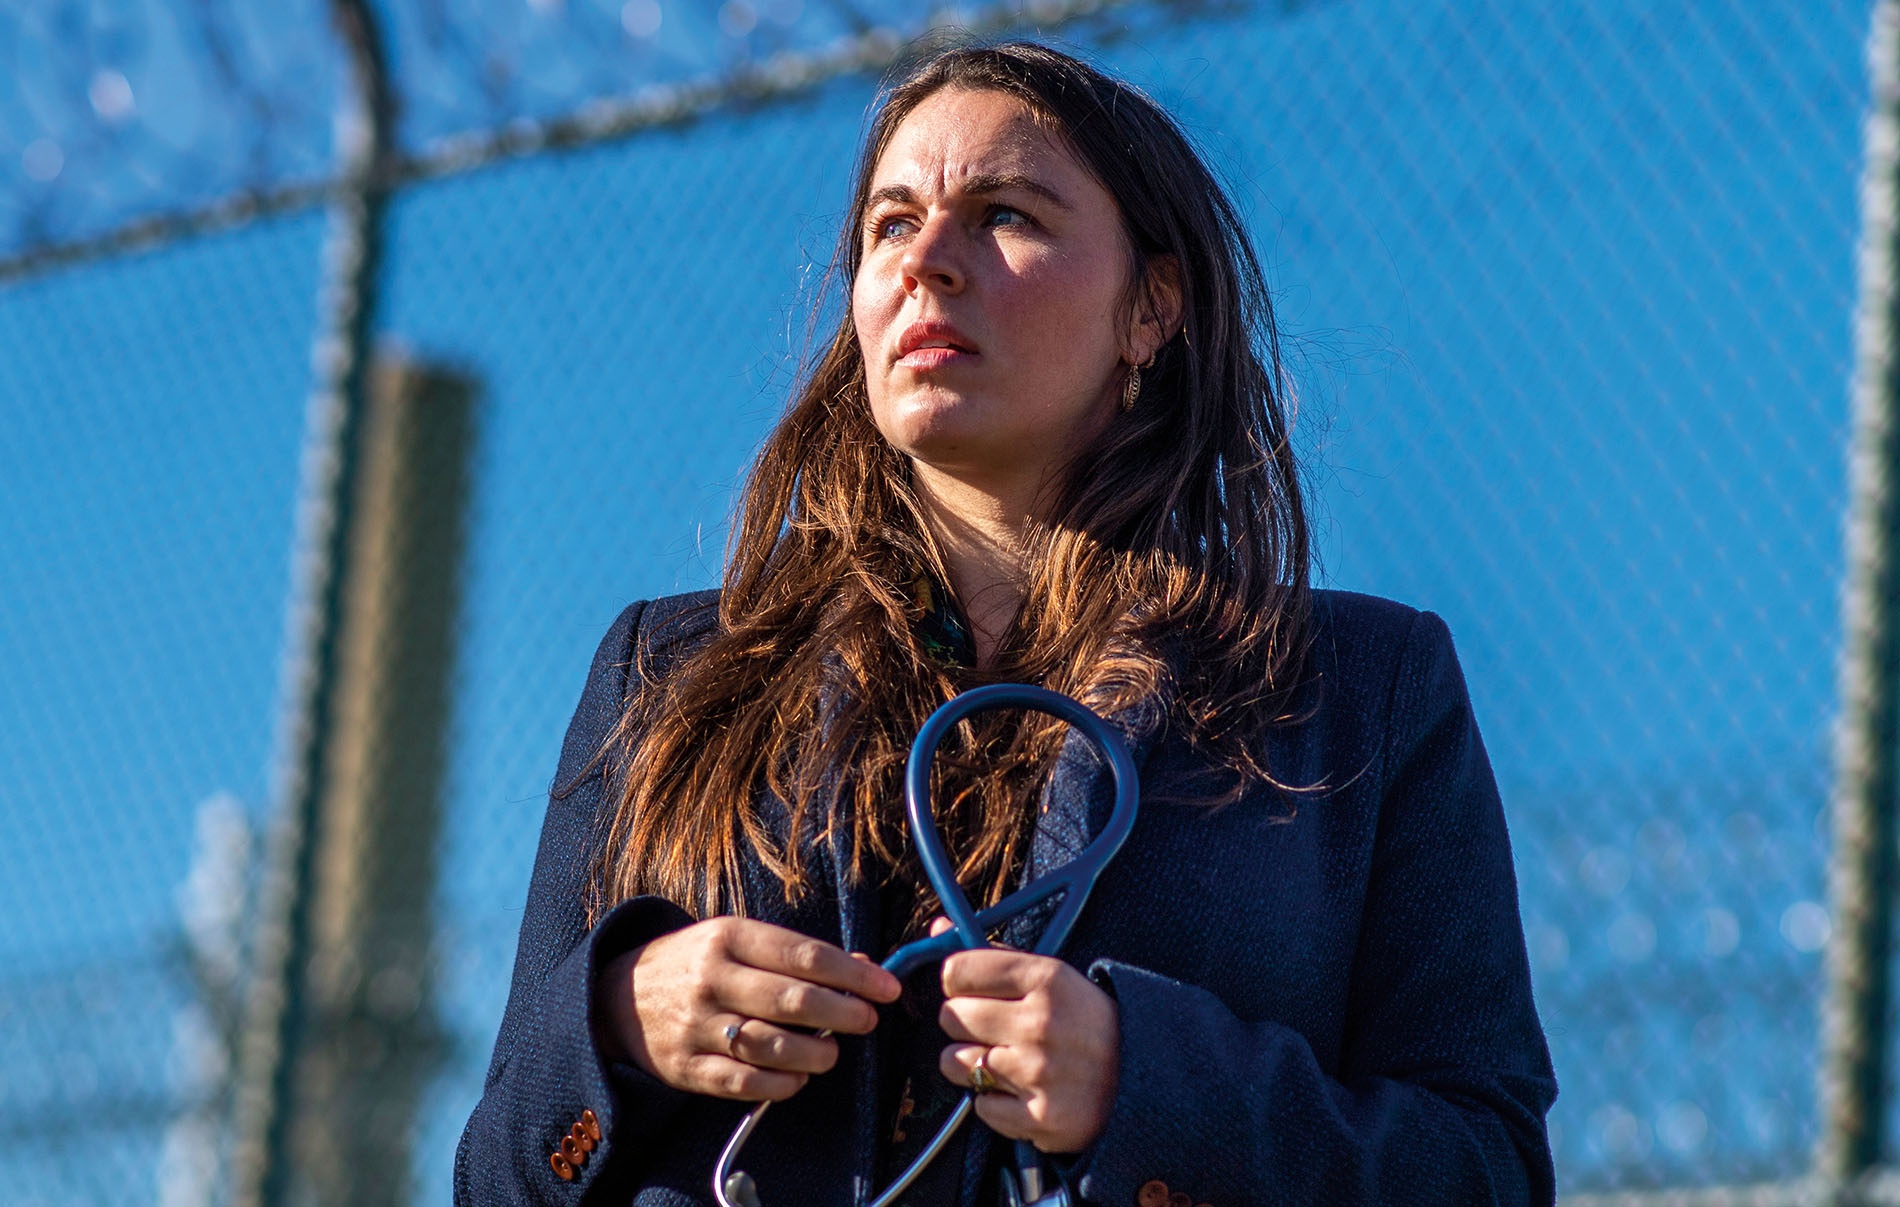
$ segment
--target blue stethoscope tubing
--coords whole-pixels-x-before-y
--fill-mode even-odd
[[[988,946],[989,931],[1060,893],[1064,895],[1032,951],[1052,957],[1065,942],[1101,874],[1132,832],[1139,804],[1138,774],[1120,733],[1094,710],[1061,693],[1028,684],[1004,683],[975,688],[950,699],[927,718],[911,745],[905,777],[906,817],[922,868],[952,926],[948,931],[898,947],[881,965],[898,978],[958,951]],[[929,778],[936,749],[954,726],[975,713],[1002,708],[1022,708],[1057,716],[1093,745],[1109,766],[1115,801],[1106,824],[1081,853],[1063,867],[1047,872],[987,909],[974,910],[963,890],[934,819]],[[761,1207],[751,1176],[735,1168],[736,1158],[771,1103],[762,1101],[745,1116],[722,1151],[713,1175],[713,1188],[719,1207]],[[972,1112],[976,1095],[967,1092],[948,1120],[908,1168],[869,1205],[889,1207],[929,1165]],[[1043,1199],[1044,1181],[1039,1153],[1027,1142],[1017,1141],[1017,1196],[1027,1204]]]

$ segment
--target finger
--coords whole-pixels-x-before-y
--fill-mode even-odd
[[[1047,1013],[1028,1004],[981,998],[947,999],[939,1011],[938,1025],[950,1039],[969,1043],[1039,1048],[1052,1040]]]
[[[950,931],[954,928],[954,924],[946,917],[940,915],[931,922],[929,930],[930,937],[935,937]],[[990,940],[990,946],[1005,950],[1016,950],[1008,945],[994,940]]]
[[[856,959],[835,945],[790,930],[754,920],[739,920],[728,936],[728,953],[734,960],[760,970],[782,974],[876,1002],[891,1002],[898,997],[902,987],[894,976],[869,960]]]
[[[711,1096],[748,1102],[781,1101],[797,1093],[810,1080],[807,1074],[762,1068],[718,1054],[704,1054],[689,1062],[684,1088]]]
[[[953,1084],[971,1089],[977,1060],[981,1057],[997,1088],[981,1096],[986,1097],[995,1094],[1017,1094],[1019,1088],[997,1069],[999,1057],[1007,1064],[1008,1056],[1006,1049],[979,1043],[959,1043],[946,1046],[940,1054],[940,1073]]]
[[[797,978],[740,965],[731,967],[714,990],[717,1004],[729,1013],[791,1027],[825,1029],[851,1034],[865,1034],[877,1025],[877,1010],[864,999]]]
[[[984,1124],[1001,1136],[1014,1140],[1030,1140],[1039,1150],[1048,1151],[1037,1138],[1039,1129],[1027,1103],[1023,1099],[1013,1095],[1001,1092],[977,1096],[974,1101],[974,1112]]]
[[[828,1038],[791,1031],[759,1019],[727,1019],[722,1022],[708,1050],[709,1054],[724,1054],[735,1060],[760,1068],[807,1074],[822,1074],[835,1066],[838,1053],[836,1042]],[[736,1024],[738,1028],[729,1044],[726,1038],[727,1027]]]
[[[952,953],[943,963],[941,976],[944,993],[949,997],[973,996],[1017,1000],[1050,985],[1068,966],[1056,958],[996,948],[984,948]]]

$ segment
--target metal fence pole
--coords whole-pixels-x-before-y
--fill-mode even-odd
[[[344,178],[332,206],[319,330],[313,356],[314,383],[307,413],[293,602],[284,690],[284,727],[279,743],[274,827],[265,867],[234,1099],[231,1200],[238,1207],[282,1203],[289,1192],[289,1102],[304,1014],[311,925],[309,893],[329,731],[334,721],[334,683],[351,499],[354,494],[387,173],[393,142],[394,107],[380,34],[367,0],[332,0],[332,11],[351,64],[336,131]]]
[[[1881,0],[1874,9],[1867,48],[1872,102],[1865,133],[1855,371],[1840,696],[1833,809],[1834,851],[1829,874],[1833,929],[1827,953],[1820,1094],[1821,1120],[1814,1170],[1819,1192],[1843,1202],[1879,1162],[1884,1129],[1895,832],[1896,642],[1896,546],[1900,539],[1900,428],[1895,411],[1900,385],[1896,337],[1900,330],[1900,222],[1895,221],[1900,178],[1900,0]]]

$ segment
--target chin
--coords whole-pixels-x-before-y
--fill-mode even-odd
[[[893,405],[883,406],[873,405],[873,422],[892,446],[908,455],[935,463],[936,455],[953,454],[960,449],[994,443],[997,436],[985,406],[978,400],[945,392],[933,391],[922,396],[914,394]]]
[[[1021,440],[999,438],[993,433],[970,434],[965,436],[937,433],[931,437],[898,447],[917,467],[925,467],[944,478],[989,489],[1000,483],[1038,475],[1042,466],[1039,457],[1023,455],[1034,447]]]

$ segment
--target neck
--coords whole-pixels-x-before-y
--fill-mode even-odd
[[[952,588],[968,622],[978,668],[992,668],[1001,640],[1022,604],[1024,568],[1023,540],[1031,514],[1027,500],[1013,498],[946,477],[918,463],[915,478],[926,519],[942,553]]]

